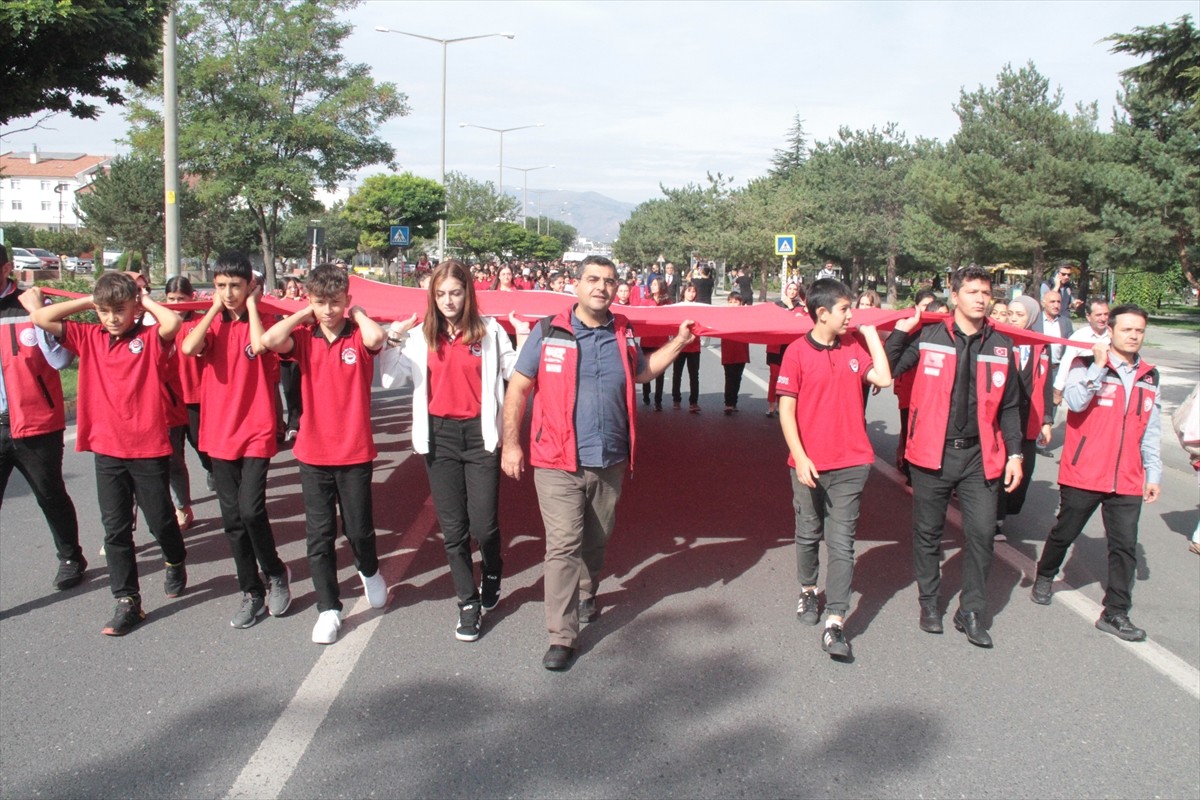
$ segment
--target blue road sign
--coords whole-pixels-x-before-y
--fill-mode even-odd
[[[410,229],[408,226],[394,225],[390,227],[389,246],[406,247],[410,246],[411,241],[410,236]]]
[[[795,255],[795,235],[775,235],[775,254],[780,256]]]

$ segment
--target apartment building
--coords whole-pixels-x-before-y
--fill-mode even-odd
[[[46,229],[73,228],[80,224],[75,205],[75,194],[91,183],[111,163],[111,156],[76,153],[39,152],[36,148],[30,152],[11,152],[0,154],[0,228],[6,224],[23,223]]]

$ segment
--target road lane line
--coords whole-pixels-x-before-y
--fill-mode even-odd
[[[353,606],[346,620],[363,620],[345,632],[335,645],[324,647],[316,663],[226,794],[225,798],[277,798],[293,774],[382,619],[385,611],[366,616],[371,610],[365,597],[360,597]],[[391,594],[407,572],[421,544],[435,527],[436,518],[431,499],[427,500],[397,548],[401,554],[381,564]]]
[[[1137,643],[1124,641],[1117,637],[1105,634],[1108,639],[1143,661],[1186,692],[1194,699],[1200,699],[1200,671],[1166,648],[1151,639]],[[1102,606],[1086,596],[1075,587],[1061,579],[1056,582],[1056,590],[1054,594],[1054,603],[1064,606],[1092,624],[1098,619],[1103,610]],[[1032,581],[1036,578],[1036,563],[1007,543],[997,542],[994,548],[995,555]],[[882,459],[876,457],[875,466],[879,472],[902,488],[906,488],[903,474]],[[947,510],[947,521],[961,529],[962,525],[960,510],[952,503]]]

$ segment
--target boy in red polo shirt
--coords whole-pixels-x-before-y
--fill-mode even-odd
[[[76,451],[94,453],[98,501],[105,534],[105,551],[111,590],[118,603],[112,620],[101,632],[114,636],[124,635],[144,619],[133,539],[134,497],[141,508],[166,560],[164,591],[168,598],[178,597],[186,587],[185,548],[169,491],[169,458],[172,450],[166,427],[165,393],[154,388],[166,381],[172,344],[181,324],[180,316],[151,299],[128,275],[113,272],[100,276],[92,295],[40,308],[31,313],[31,321],[79,356],[79,372]],[[68,322],[66,317],[95,308],[101,323]],[[159,323],[152,328],[143,324],[141,317],[148,310]]]
[[[185,357],[204,357],[201,385],[199,448],[208,454],[226,536],[230,544],[242,599],[229,624],[238,629],[250,628],[265,611],[278,618],[291,606],[290,570],[279,557],[266,508],[266,484],[270,460],[277,453],[275,394],[279,372],[278,358],[259,343],[263,328],[257,305],[262,288],[254,279],[248,257],[239,251],[223,252],[215,266],[213,305],[186,335],[180,348]]]
[[[820,618],[817,594],[820,540],[825,539],[829,556],[826,584],[827,617],[821,648],[835,659],[851,659],[851,650],[842,628],[851,596],[854,539],[860,500],[874,456],[865,428],[862,384],[866,382],[881,388],[891,385],[891,371],[883,345],[875,326],[859,326],[863,342],[848,333],[853,295],[846,285],[834,279],[820,279],[810,287],[807,306],[815,327],[804,337],[793,342],[785,352],[777,384],[781,427],[788,445],[794,497],[798,576],[802,591],[796,613],[803,624],[816,625]]]
[[[749,362],[749,344],[728,339],[721,339],[721,361],[725,374],[724,397],[724,414],[729,415],[738,411],[737,405],[740,388],[745,367]],[[732,292],[727,297],[728,306],[743,306],[742,296]]]
[[[337,510],[340,505],[343,524],[368,601],[374,609],[385,606],[388,589],[379,568],[373,519],[371,481],[376,450],[371,430],[370,407],[374,360],[385,341],[385,331],[358,306],[350,306],[348,275],[332,265],[322,264],[313,269],[306,282],[309,305],[277,323],[261,337],[263,345],[296,361],[301,375],[301,403],[306,412],[292,452],[299,464],[306,519],[307,552],[320,612],[311,637],[318,645],[335,643],[342,623],[336,552]]]

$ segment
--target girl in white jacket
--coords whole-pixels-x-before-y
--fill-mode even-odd
[[[501,424],[505,382],[513,372],[517,357],[507,333],[494,319],[481,317],[468,267],[458,260],[447,260],[435,267],[430,281],[427,310],[419,330],[409,333],[417,324],[417,315],[390,325],[387,345],[379,360],[385,389],[405,380],[413,384],[412,446],[424,458],[459,606],[455,637],[462,642],[479,639],[482,613],[498,604],[503,563],[498,518]],[[470,544],[473,537],[481,554],[481,582],[475,583]],[[509,315],[518,336],[518,346],[524,342],[530,326]]]

